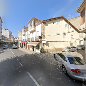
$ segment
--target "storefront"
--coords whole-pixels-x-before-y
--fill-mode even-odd
[[[27,42],[22,42],[21,47],[22,48],[26,48],[27,50]]]
[[[27,45],[28,49],[32,51],[39,52],[40,52],[40,42],[28,42]]]

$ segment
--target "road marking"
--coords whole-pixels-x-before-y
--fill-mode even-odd
[[[11,49],[10,50],[14,56],[15,58],[16,56]]]
[[[39,84],[33,76],[28,72],[27,71],[28,76],[32,79],[36,86],[41,86]],[[10,50],[15,57],[16,57],[16,56],[11,49]],[[20,62],[18,63],[22,66],[24,65]],[[16,60],[19,61],[19,59]]]
[[[20,62],[18,63],[22,66],[24,65]]]
[[[34,82],[36,85],[37,86],[41,86],[39,84],[33,76],[28,72],[27,73]]]
[[[16,56],[11,49],[10,50],[14,56],[15,58]],[[20,66],[22,66],[24,65],[20,62],[19,62]],[[17,61],[19,61],[19,59],[17,57]]]

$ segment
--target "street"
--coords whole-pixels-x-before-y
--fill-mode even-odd
[[[62,72],[59,67],[57,63],[53,57],[53,55],[37,54],[28,54],[18,49],[5,49],[7,50],[2,50],[4,51],[0,53],[0,86],[64,86],[62,85],[67,86],[86,86],[86,85],[81,82],[77,81],[75,81],[68,76],[63,73]],[[47,56],[49,57],[46,57]]]

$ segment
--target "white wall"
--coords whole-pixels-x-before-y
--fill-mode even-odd
[[[68,44],[71,43],[73,43],[73,46],[77,46],[79,43],[79,39],[78,41],[79,37],[79,33],[66,22],[64,21],[66,20],[58,20],[51,22],[46,25],[45,28],[45,39],[48,41],[58,41],[58,45],[59,43],[58,47],[62,46],[63,48],[62,41],[64,42],[68,41],[69,43]],[[66,47],[67,45],[67,44],[66,42],[65,45]],[[62,35],[65,33],[67,35]],[[58,34],[59,34],[59,35],[58,36]],[[64,44],[64,43],[63,42],[63,44]]]
[[[0,38],[1,40],[2,32],[2,20],[0,18]]]
[[[36,34],[37,36],[41,36],[41,30],[42,32],[41,28],[42,30],[41,25],[41,24],[37,26],[36,27]]]
[[[6,37],[7,38],[9,38],[10,34],[10,31],[8,29],[4,29],[3,27],[2,31],[2,35]]]

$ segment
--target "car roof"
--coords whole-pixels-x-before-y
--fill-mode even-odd
[[[81,57],[79,58],[83,59],[83,57],[80,53],[76,52],[62,52],[62,54],[66,57]]]

